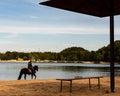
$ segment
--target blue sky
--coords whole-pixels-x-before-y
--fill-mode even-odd
[[[58,9],[45,6],[41,5],[38,4],[41,2],[46,0],[1,0],[0,3],[0,52],[13,51],[27,52],[36,51],[40,51],[44,52],[46,51],[59,52],[66,48],[75,46],[78,47],[82,47],[88,50],[96,50],[100,48],[109,44],[109,19],[108,17],[104,18],[100,18],[72,12]],[[120,16],[115,16],[115,40],[120,40]]]

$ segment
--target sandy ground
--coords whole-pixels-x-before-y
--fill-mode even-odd
[[[109,77],[105,77],[100,79],[101,81],[101,87],[99,90],[98,88],[96,84],[97,84],[97,80],[95,79],[91,81],[92,85],[90,90],[88,87],[88,80],[86,79],[81,80],[77,80],[73,81],[72,93],[69,92],[69,82],[64,82],[63,85],[63,92],[60,92],[60,81],[58,81],[54,79],[50,80],[20,80],[4,81],[0,81],[0,96],[120,96],[120,77],[115,77],[116,84],[116,88],[114,93],[111,93],[110,91],[109,82],[110,84],[109,79]]]

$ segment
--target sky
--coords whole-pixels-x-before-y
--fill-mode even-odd
[[[71,47],[81,47],[86,49],[90,51],[93,50],[95,51],[104,46],[107,46],[109,43],[109,17],[102,18],[90,16],[73,12],[63,10],[50,7],[41,5],[38,4],[46,0],[1,0],[0,3],[0,52],[12,51],[25,52],[49,52],[47,51],[54,52],[59,52],[66,48]],[[120,16],[115,16],[115,40],[120,40]]]

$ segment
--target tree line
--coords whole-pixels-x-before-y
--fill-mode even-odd
[[[79,47],[73,47],[67,48],[63,50],[60,52],[31,52],[27,53],[23,52],[18,52],[14,51],[12,52],[8,51],[4,53],[0,53],[0,60],[29,60],[31,59],[35,61],[47,60],[51,61],[55,61],[62,62],[62,61],[73,62],[90,61],[98,62],[103,61],[108,62],[110,59],[110,45],[106,45],[108,46],[105,46],[101,48],[96,51],[89,51],[83,48]],[[120,40],[118,40],[114,42],[115,48],[115,54],[114,58],[115,62],[120,62]]]

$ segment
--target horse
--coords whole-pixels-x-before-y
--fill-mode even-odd
[[[20,74],[19,72],[18,80],[20,80],[21,79],[23,74],[24,74],[24,78],[26,81],[26,75],[31,75],[31,78],[32,80],[34,75],[35,78],[34,79],[36,79],[36,74],[35,74],[37,70],[38,72],[38,66],[36,65],[34,66],[32,66],[34,67],[30,69],[26,68],[21,69]]]

